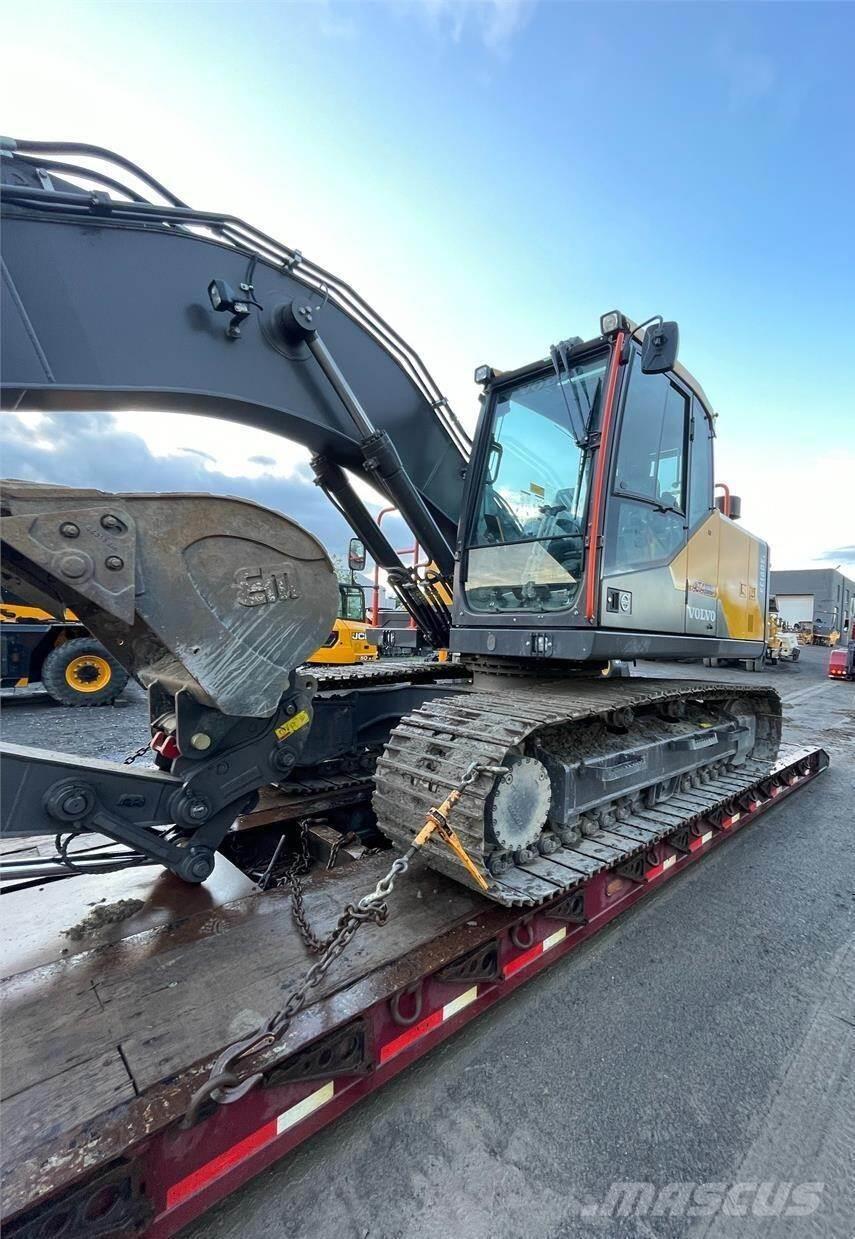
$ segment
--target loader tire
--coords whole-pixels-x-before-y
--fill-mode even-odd
[[[122,692],[129,678],[128,673],[104,648],[95,638],[83,637],[65,642],[55,647],[46,657],[42,667],[41,680],[46,691],[57,703],[69,706],[84,706],[91,707],[111,704]]]

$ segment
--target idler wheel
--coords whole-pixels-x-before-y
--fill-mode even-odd
[[[500,848],[513,852],[532,850],[537,854],[537,842],[546,822],[551,802],[551,786],[548,772],[539,760],[529,757],[512,757],[505,762],[508,774],[498,782],[489,799],[486,816],[490,834]]]

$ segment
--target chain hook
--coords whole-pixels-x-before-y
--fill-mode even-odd
[[[188,1128],[194,1125],[204,1104],[210,1099],[221,1105],[234,1103],[251,1091],[262,1078],[261,1073],[254,1073],[242,1080],[233,1069],[240,1060],[274,1044],[275,1038],[270,1027],[272,1021],[268,1020],[265,1024],[245,1038],[229,1046],[213,1064],[209,1078],[194,1094],[182,1122],[182,1127]]]
[[[388,919],[388,899],[399,876],[406,873],[413,857],[434,831],[451,847],[482,888],[488,889],[488,885],[448,824],[448,815],[466,787],[483,772],[506,777],[511,773],[503,766],[491,766],[475,761],[466,769],[458,786],[451,791],[442,805],[429,811],[425,823],[403,856],[397,857],[372,891],[344,909],[333,932],[324,940],[317,939],[307,922],[302,904],[302,892],[297,874],[298,869],[309,861],[306,820],[300,822],[302,854],[288,869],[286,876],[292,895],[292,912],[308,948],[320,953],[284,1006],[276,1012],[254,1033],[228,1047],[215,1062],[208,1079],[192,1097],[182,1124],[186,1129],[199,1120],[201,1107],[211,1098],[219,1104],[229,1104],[240,1100],[263,1080],[263,1072],[254,1072],[241,1081],[234,1070],[239,1061],[272,1045],[281,1038],[305,1003],[309,990],[318,985],[329,968],[347,946],[360,925],[369,919],[382,926]]]

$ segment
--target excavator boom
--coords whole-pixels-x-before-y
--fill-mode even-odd
[[[341,471],[364,472],[400,511],[445,576],[450,576],[469,440],[420,358],[352,289],[302,256],[232,216],[193,210],[128,161],[103,150],[79,144],[0,141],[0,172],[4,218],[2,407],[27,410],[143,410],[157,408],[216,416],[285,436],[315,452],[318,480],[396,583],[402,566]]]

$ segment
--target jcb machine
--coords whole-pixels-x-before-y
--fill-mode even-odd
[[[57,853],[3,862],[19,916],[68,885],[43,879],[132,868],[76,882],[141,882],[134,867],[154,863],[197,885],[234,860],[259,884],[228,916],[188,915],[198,892],[181,885],[175,938],[158,921],[138,949],[109,942],[75,966],[59,958],[13,990],[3,1019],[7,1043],[21,1052],[4,1200],[15,1234],[68,1233],[68,1217],[96,1218],[104,1233],[171,1235],[209,1203],[399,1071],[401,1067],[826,767],[823,751],[780,749],[781,704],[771,688],[680,679],[604,678],[603,669],[616,659],[763,658],[769,551],[713,502],[713,411],[699,383],[677,362],[677,324],[605,313],[593,337],[572,336],[514,372],[480,366],[481,414],[471,443],[417,354],[348,285],[232,215],[191,209],[132,163],[95,147],[5,141],[0,151],[3,197],[2,403],[11,410],[191,410],[277,433],[311,448],[316,481],[382,569],[427,643],[451,659],[303,667],[329,634],[340,606],[340,590],[324,548],[293,520],[239,499],[192,494],[122,494],[9,481],[2,496],[3,583],[34,606],[69,607],[149,694],[154,770],[5,745],[3,836],[49,835]],[[308,804],[372,793],[377,827],[404,855],[365,855],[326,892],[346,910],[324,939],[309,926],[294,864],[306,858]],[[364,504],[349,475],[362,475],[402,514],[432,566],[405,567]],[[277,953],[261,979],[293,994],[275,1016],[223,1051],[264,997],[243,987],[272,942]],[[291,886],[294,923],[318,960],[308,972],[297,940],[289,969],[281,959],[278,891],[264,890],[276,873]],[[279,843],[250,865],[255,821],[300,823],[301,852],[282,869]],[[325,977],[363,921],[385,922],[387,897],[397,881],[407,906],[366,956],[348,955]],[[67,1103],[72,1078],[99,1079],[109,1066],[118,1079],[83,1108]],[[243,1015],[192,987],[223,970]],[[407,867],[417,852],[437,870],[423,889]],[[110,844],[76,863],[75,847],[91,831]],[[112,975],[128,1002],[95,1001]],[[325,835],[331,865],[344,842]]]
[[[352,665],[376,660],[378,656],[377,646],[369,640],[366,614],[365,595],[363,587],[354,583],[339,583],[339,608],[332,630],[324,643],[306,660],[311,665]]]
[[[100,829],[194,881],[205,880],[228,827],[262,785],[366,751],[376,756],[374,807],[381,831],[403,848],[440,788],[455,788],[474,770],[456,805],[457,852],[436,832],[423,847],[432,864],[505,904],[537,904],[561,887],[565,852],[647,808],[724,778],[750,783],[775,760],[780,734],[780,701],[771,689],[676,681],[604,682],[599,673],[612,658],[763,657],[768,550],[713,503],[713,415],[701,385],[677,362],[678,325],[657,318],[637,328],[619,311],[604,314],[596,337],[565,339],[542,358],[509,373],[481,366],[482,411],[472,446],[417,357],[350,289],[238,220],[189,208],[124,161],[115,161],[147,188],[153,201],[65,161],[93,153],[86,147],[53,147],[62,160],[47,168],[34,146],[8,144],[2,160],[5,246],[3,393],[8,407],[40,410],[163,407],[209,413],[285,435],[313,448],[316,480],[377,560],[426,637],[459,659],[414,673],[396,668],[328,683],[296,672],[331,629],[340,598],[330,562],[317,542],[294,522],[239,500],[190,495],[118,495],[10,482],[3,500],[6,572],[19,590],[66,604],[151,693],[154,746],[160,755],[159,796],[135,805],[133,770],[90,770],[79,759],[19,752],[6,758],[5,784],[17,816],[4,830]],[[362,472],[401,512],[437,570],[421,576],[403,566],[349,481],[346,469]],[[216,774],[228,756],[229,779]],[[75,795],[63,796],[73,771]]]

